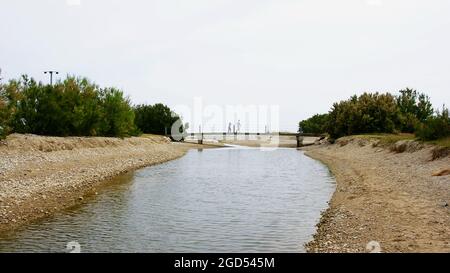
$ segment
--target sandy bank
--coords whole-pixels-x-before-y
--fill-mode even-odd
[[[63,208],[72,206],[81,201],[85,195],[96,193],[96,189],[106,183],[107,179],[122,173],[147,166],[161,163],[181,157],[191,148],[198,146],[190,144],[171,143],[168,139],[158,136],[149,136],[138,138],[119,139],[115,138],[67,138],[45,137],[15,134],[8,137],[6,141],[0,142],[0,231],[11,230],[35,219],[50,215]]]
[[[367,252],[366,247],[369,242],[376,241],[380,243],[382,252],[450,252],[450,178],[448,170],[450,169],[450,156],[446,155],[436,160],[431,160],[434,147],[419,145],[413,142],[397,144],[395,149],[379,146],[376,141],[364,140],[357,138],[347,138],[334,145],[322,145],[305,148],[306,154],[327,164],[337,179],[337,189],[330,203],[330,208],[324,213],[313,241],[307,245],[308,252]]]

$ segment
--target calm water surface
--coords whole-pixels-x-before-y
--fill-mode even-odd
[[[146,168],[117,178],[97,196],[86,199],[84,204],[61,212],[52,217],[27,226],[23,229],[12,234],[0,235],[0,252],[65,252],[67,242],[76,241],[81,245],[81,252],[304,252],[303,244],[311,240],[315,227],[335,188],[334,180],[325,166],[303,155],[303,152],[293,149],[278,149],[274,151],[246,148],[226,148],[190,152],[183,158],[160,165]]]

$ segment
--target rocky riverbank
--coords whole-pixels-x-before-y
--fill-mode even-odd
[[[14,229],[26,223],[42,217],[48,216],[61,209],[72,206],[83,200],[84,196],[91,194],[96,194],[97,189],[107,182],[108,178],[130,171],[147,166],[161,163],[181,157],[191,148],[198,147],[192,144],[171,143],[167,138],[159,136],[150,136],[135,138],[120,139],[114,138],[83,138],[71,137],[67,138],[47,137],[14,134],[9,136],[6,140],[0,142],[0,232]]]
[[[368,252],[368,243],[373,241],[372,246],[379,244],[381,252],[450,252],[450,158],[448,149],[407,141],[386,145],[375,139],[351,137],[341,139],[335,144],[319,145],[305,148],[306,154],[327,164],[337,180],[337,189],[330,203],[330,208],[324,212],[313,241],[306,245],[309,252]]]

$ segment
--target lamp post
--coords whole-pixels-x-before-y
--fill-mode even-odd
[[[53,83],[53,74],[57,75],[60,73],[57,71],[44,71],[44,74],[50,74],[50,85],[54,84]]]

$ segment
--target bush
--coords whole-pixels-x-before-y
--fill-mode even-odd
[[[306,120],[301,121],[299,125],[299,132],[317,134],[322,134],[326,132],[328,120],[328,114],[324,114],[320,115],[321,114],[317,114],[312,117]]]
[[[424,94],[418,92],[414,90],[408,88],[400,91],[400,95],[396,98],[399,112],[399,118],[398,129],[403,132],[408,133],[413,133],[415,129],[419,123],[424,122],[433,115],[433,109],[429,97]]]
[[[444,108],[442,112],[428,118],[422,123],[417,126],[416,131],[416,136],[422,140],[428,141],[431,140],[435,140],[446,137],[450,136],[450,122],[449,113],[448,109]]]
[[[374,93],[375,94],[365,93],[359,97],[354,96],[348,100],[335,103],[328,116],[327,131],[333,139],[348,135],[368,133],[391,133],[395,131],[395,125],[398,119],[396,102],[395,97],[388,93],[384,94]]]
[[[120,137],[135,135],[138,131],[134,124],[134,114],[129,99],[124,96],[122,91],[112,88],[101,89],[96,85],[85,79],[70,77],[52,86],[42,84],[24,76],[19,80],[14,80],[2,86],[1,92],[2,102],[0,106],[0,121],[5,124],[8,131],[54,136],[105,136]]]
[[[161,104],[156,104],[154,105],[139,105],[134,108],[135,120],[136,126],[144,133],[149,134],[153,134],[164,135],[171,134],[172,127],[180,118],[177,114],[173,112],[170,108],[165,105]]]
[[[0,139],[4,138],[7,134],[6,129],[7,131],[6,126],[8,113],[7,104],[5,100],[0,96]]]
[[[56,136],[102,136],[121,137],[138,135],[142,132],[162,135],[171,133],[173,124],[181,119],[170,108],[162,104],[148,105],[140,105],[133,108],[129,99],[125,97],[122,91],[115,88],[101,88],[84,78],[67,77],[64,81],[58,82],[54,85],[45,85],[23,75],[20,80],[12,80],[7,84],[0,85],[0,138],[11,132]]]
[[[0,84],[0,139],[6,137],[6,135],[10,133],[12,129],[10,125],[12,116],[14,112],[15,108],[17,93],[14,92],[14,87],[12,88],[6,85]]]
[[[447,117],[442,116],[433,116],[433,109],[429,97],[412,89],[408,89],[401,90],[399,96],[394,96],[388,93],[384,94],[374,93],[365,93],[358,97],[356,95],[347,100],[335,103],[329,113],[324,115],[316,115],[309,119],[300,122],[300,127],[305,132],[320,133],[325,131],[329,134],[331,138],[338,138],[343,136],[359,134],[384,133],[413,133],[417,131],[417,135],[425,139],[435,139],[447,135],[446,129],[439,131],[446,123],[448,118],[448,110]]]
[[[102,116],[103,111],[99,88],[95,84],[91,83],[86,79],[78,79],[70,77],[64,81],[62,85],[58,85],[59,91],[64,93],[61,103],[63,112],[65,113],[64,119],[66,120],[68,129],[67,130],[71,135],[84,136],[89,136],[104,135],[105,133],[100,130],[101,124],[105,121]]]
[[[100,130],[101,134],[107,136],[117,136],[121,137],[133,135],[137,132],[134,122],[134,113],[131,106],[128,98],[124,98],[122,91],[112,88],[108,88],[100,91],[101,119],[102,120]]]

